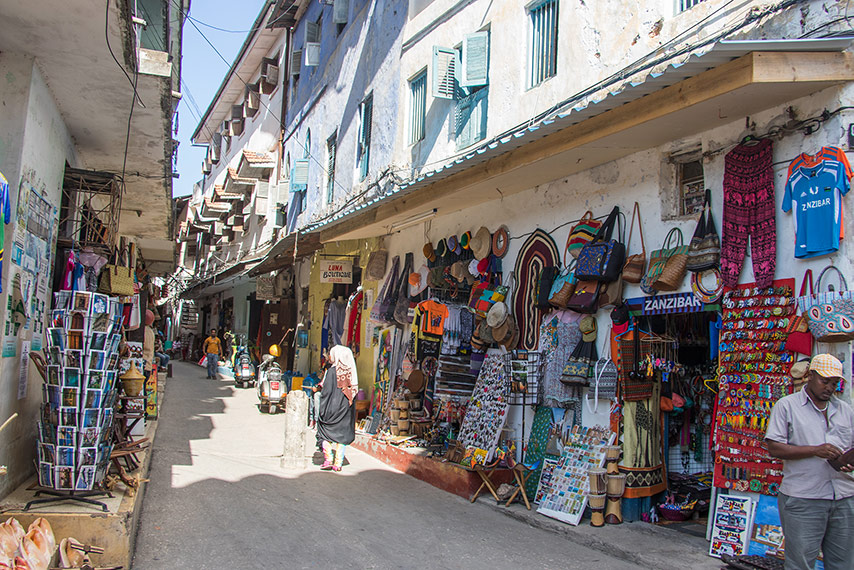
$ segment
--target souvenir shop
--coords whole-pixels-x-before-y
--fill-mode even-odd
[[[851,269],[844,252],[842,206],[852,172],[842,149],[817,144],[807,136],[788,136],[741,136],[703,156],[708,173],[694,193],[692,215],[668,216],[660,187],[667,180],[639,184],[628,174],[606,183],[585,172],[556,182],[540,196],[542,208],[532,208],[530,191],[511,196],[493,205],[427,221],[411,231],[387,236],[382,248],[384,271],[368,318],[379,331],[370,412],[359,426],[369,437],[483,474],[485,489],[497,499],[519,498],[542,514],[576,525],[589,514],[594,526],[636,519],[661,524],[694,520],[693,532],[707,535],[711,554],[749,552],[753,510],[774,500],[781,478],[781,463],[768,455],[762,438],[774,402],[802,385],[804,363],[816,347],[837,354],[850,369],[854,308],[843,274]],[[517,488],[490,484],[490,472],[513,470]],[[737,534],[718,527],[714,513],[723,513],[742,525]],[[586,212],[560,206],[573,203],[601,205]],[[469,227],[463,222],[475,219],[490,226]],[[626,165],[617,160],[613,170],[625,172]],[[620,182],[633,189],[620,194]]]

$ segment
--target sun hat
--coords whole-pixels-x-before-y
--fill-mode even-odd
[[[480,324],[480,332],[479,336],[486,345],[490,345],[494,342],[494,338],[492,329],[485,320]]]
[[[805,377],[809,369],[810,363],[809,359],[804,359],[797,362],[793,363],[790,369],[789,373],[792,378],[797,379],[801,379]]]
[[[462,251],[457,235],[451,235],[447,240],[447,246],[449,250],[455,254],[459,255]]]
[[[491,239],[491,235],[488,229],[482,226],[478,230],[470,242],[470,248],[477,259],[485,259],[490,253],[492,244]]]
[[[444,257],[448,253],[448,249],[446,240],[441,238],[435,248],[436,256],[439,257]]]
[[[420,392],[424,387],[426,382],[426,378],[423,372],[419,369],[414,369],[409,375],[406,381],[406,386],[411,393],[415,394]]]
[[[515,349],[518,344],[520,336],[520,331],[513,316],[509,316],[506,322],[507,322],[511,332],[510,332],[509,336],[499,343],[508,351]]]
[[[809,370],[814,371],[823,377],[828,378],[839,378],[843,376],[843,366],[840,360],[829,354],[820,354],[813,357],[810,363]]]
[[[459,239],[459,243],[462,248],[466,250],[470,249],[470,242],[472,238],[472,234],[471,231],[467,231],[460,235]]]
[[[596,341],[596,321],[594,317],[588,315],[582,318],[579,323],[579,329],[582,334],[582,341],[587,342]]]
[[[492,305],[492,306],[487,313],[486,320],[487,324],[492,328],[498,327],[504,323],[508,316],[508,310],[507,305],[503,302],[499,301]]]
[[[428,274],[429,270],[425,264],[422,264],[418,271],[410,273],[408,277],[409,286],[409,293],[410,297],[416,296],[423,292],[428,287]]]
[[[469,273],[473,275],[474,276],[476,276],[480,274],[480,272],[478,268],[479,262],[480,261],[476,259],[472,259],[469,263],[468,268]]]
[[[492,237],[492,244],[491,246],[493,255],[502,259],[507,252],[509,245],[509,238],[507,228],[501,225],[495,232]]]
[[[492,330],[495,341],[499,343],[502,343],[509,340],[513,333],[513,328],[515,325],[515,321],[511,315],[508,315],[500,325],[495,326]]]
[[[470,276],[466,262],[462,261],[457,261],[451,265],[450,273],[453,278],[460,282],[466,281]]]
[[[436,256],[434,248],[432,243],[428,242],[423,247],[423,253],[425,257],[428,261],[432,262],[436,260]]]

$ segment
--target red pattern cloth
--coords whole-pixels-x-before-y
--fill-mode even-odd
[[[770,287],[774,277],[776,265],[776,236],[775,203],[772,162],[772,140],[764,139],[752,146],[740,144],[726,155],[723,188],[724,197],[720,267],[724,286],[736,287],[743,266],[747,244],[750,239],[754,275],[757,286],[763,288]]]

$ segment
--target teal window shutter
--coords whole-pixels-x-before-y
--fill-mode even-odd
[[[459,100],[456,107],[455,117],[456,137],[457,148],[460,149],[470,146],[471,142],[470,122],[472,110],[472,104],[474,95],[469,95]]]
[[[349,0],[334,0],[333,5],[333,24],[346,24],[349,16]]]
[[[362,104],[360,140],[359,149],[359,164],[360,180],[364,180],[368,173],[372,126],[372,96],[369,96]]]
[[[432,92],[434,98],[455,99],[457,90],[459,61],[456,50],[442,47],[434,46],[433,50],[432,73]]]
[[[462,65],[460,85],[464,87],[472,87],[488,85],[489,36],[489,32],[478,32],[466,36],[462,44]]]
[[[484,139],[486,135],[487,117],[488,89],[483,88],[459,100],[457,105],[455,119],[457,149],[463,149]]]
[[[529,9],[531,29],[529,51],[529,71],[528,86],[533,88],[557,73],[558,25],[558,0],[547,0]]]
[[[410,132],[410,145],[422,140],[425,136],[426,102],[426,91],[427,75],[425,70],[417,75],[414,79],[410,81],[410,120],[409,124]]]
[[[308,185],[309,163],[309,159],[298,159],[294,161],[294,166],[291,171],[290,180],[290,192],[297,192],[306,190]]]

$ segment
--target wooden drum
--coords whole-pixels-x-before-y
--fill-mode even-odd
[[[589,504],[592,510],[591,525],[595,527],[602,527],[605,523],[604,514],[606,502],[606,494],[590,494],[588,497]]]
[[[594,495],[605,494],[607,491],[606,483],[607,485],[606,470],[603,468],[588,468],[589,484],[589,494]]]
[[[619,498],[624,494],[626,483],[626,474],[607,474],[607,487],[606,492],[608,497]]]
[[[617,465],[619,461],[621,450],[621,446],[604,446],[605,456],[605,461],[608,474],[615,474],[619,472]]]

